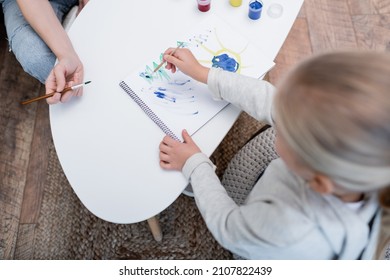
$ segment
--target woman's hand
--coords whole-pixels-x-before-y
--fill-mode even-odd
[[[46,94],[53,92],[57,92],[53,96],[47,99],[47,103],[54,104],[60,102],[66,102],[73,96],[82,96],[82,88],[79,88],[76,90],[69,91],[63,94],[59,93],[66,87],[70,87],[78,84],[83,83],[83,77],[84,75],[83,66],[80,60],[77,55],[73,55],[62,59],[57,63],[50,73],[45,83],[46,90]]]

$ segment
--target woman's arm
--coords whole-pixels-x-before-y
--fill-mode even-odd
[[[62,58],[71,54],[76,55],[75,51],[70,40],[68,36],[54,12],[54,11],[49,1],[45,0],[16,0],[25,18],[33,28],[54,53],[58,59],[62,59]]]
[[[66,86],[70,86],[83,82],[83,74],[84,76],[83,66],[67,34],[54,12],[48,0],[37,0],[33,1],[27,0],[16,0],[25,18],[37,33],[53,52],[57,58],[58,62],[49,75],[46,81],[46,91],[47,93],[55,91],[60,93]],[[47,102],[51,104],[56,103],[60,101],[65,102],[73,95],[80,95],[82,91],[79,88],[79,90],[62,95],[58,93],[52,97],[47,99]]]

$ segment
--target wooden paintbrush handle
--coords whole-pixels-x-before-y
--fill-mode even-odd
[[[29,104],[33,102],[38,101],[44,99],[46,99],[53,96],[56,92],[54,92],[47,94],[43,95],[27,100],[20,102],[20,104],[24,105]],[[70,90],[72,90],[71,86],[66,88],[60,93],[62,94]]]

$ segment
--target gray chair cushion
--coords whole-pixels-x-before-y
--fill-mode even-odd
[[[270,162],[278,157],[274,148],[275,132],[273,127],[266,127],[250,140],[237,152],[228,165],[222,177],[222,184],[226,189],[230,197],[239,205],[243,203],[251,190]]]

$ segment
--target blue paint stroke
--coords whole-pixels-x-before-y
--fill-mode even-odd
[[[158,91],[154,91],[156,92],[153,92],[157,98],[163,99],[168,101],[176,103],[174,102],[176,102],[176,98],[175,97],[171,97],[162,92]]]
[[[168,84],[173,85],[183,86],[188,83],[192,81],[190,80],[174,80],[173,82],[169,82]]]
[[[219,68],[221,68],[227,71],[232,72],[236,72],[239,68],[239,64],[235,59],[230,57],[226,54],[222,54],[218,56],[214,56],[212,60],[212,67]]]
[[[191,80],[183,79],[172,81],[169,85],[153,86],[140,89],[145,94],[145,98],[148,98],[157,105],[165,108],[169,112],[180,115],[195,115],[199,114],[198,108],[195,95],[193,93],[193,89],[190,85]]]
[[[159,87],[158,90],[153,91],[154,96],[160,99],[175,103],[185,103],[194,102],[195,100],[195,96],[191,95],[192,96],[184,96],[175,92],[167,91],[167,89]]]
[[[199,110],[196,108],[195,97],[194,95],[188,96],[184,96],[181,94],[172,93],[170,90],[160,88],[159,90],[152,92],[154,97],[155,97],[158,105],[162,106],[170,112],[181,115],[195,115],[199,114]]]
[[[153,77],[150,73],[146,72],[143,72],[139,73],[139,76],[150,83],[153,81]]]

